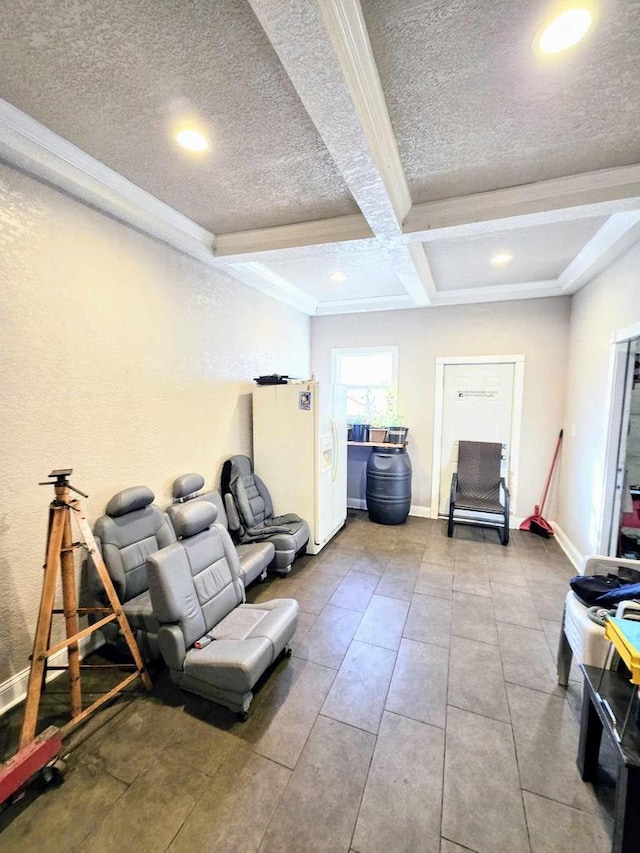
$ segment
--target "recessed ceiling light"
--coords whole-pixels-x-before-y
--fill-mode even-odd
[[[509,253],[500,253],[495,255],[491,259],[491,263],[496,266],[500,266],[508,264],[512,259],[513,255]]]
[[[192,127],[185,127],[177,132],[175,138],[177,143],[183,148],[191,152],[198,153],[202,153],[206,151],[210,148],[210,141],[204,134]]]
[[[330,280],[336,283],[341,283],[345,281],[348,277],[342,272],[338,271],[329,275]]]
[[[539,29],[533,41],[533,50],[535,54],[540,56],[557,54],[574,46],[584,38],[595,23],[597,10],[595,5],[587,0],[584,2],[575,2],[568,4],[563,4]]]

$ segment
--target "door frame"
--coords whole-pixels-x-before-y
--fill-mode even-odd
[[[435,376],[434,423],[433,437],[432,478],[430,517],[434,519],[439,518],[441,444],[442,438],[442,423],[444,404],[444,382],[445,368],[448,365],[467,364],[471,365],[494,364],[514,364],[514,379],[512,405],[510,462],[511,481],[510,486],[511,523],[516,524],[516,512],[523,399],[525,354],[510,355],[479,356],[445,356],[436,358]]]
[[[600,529],[596,538],[598,543],[597,553],[610,556],[617,542],[617,534],[614,530],[620,515],[624,473],[619,467],[621,443],[626,444],[626,435],[622,435],[622,428],[628,421],[628,411],[627,388],[628,384],[629,348],[630,342],[640,337],[640,323],[636,323],[612,333],[610,337],[610,357],[607,400],[609,408],[607,415],[608,424],[603,468],[602,495],[602,511],[600,517]]]

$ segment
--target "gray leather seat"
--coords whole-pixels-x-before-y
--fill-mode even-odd
[[[166,510],[173,525],[176,510],[187,501],[198,500],[207,500],[216,506],[217,512],[217,523],[223,525],[228,531],[228,522],[222,498],[218,491],[200,492],[204,485],[204,479],[200,474],[193,473],[180,476],[174,480],[173,487],[174,503]],[[240,576],[245,588],[258,578],[265,579],[267,572],[267,568],[273,560],[275,552],[275,547],[272,542],[265,541],[246,544],[240,544],[236,546],[240,562]]]
[[[222,475],[222,489],[229,526],[235,540],[241,544],[264,541],[272,542],[275,547],[274,560],[269,568],[282,576],[288,573],[295,558],[299,553],[304,553],[310,534],[307,522],[293,513],[274,517],[274,508],[268,489],[259,476],[254,473],[250,458],[243,455],[236,455],[224,463]]]
[[[154,659],[158,657],[157,635],[159,624],[154,615],[147,582],[146,557],[175,541],[175,533],[166,513],[153,504],[155,494],[146,486],[137,486],[123,490],[112,497],[108,503],[104,515],[95,523],[94,532],[106,566],[144,659]],[[116,626],[108,625],[102,630],[108,640],[118,642],[119,632]]]
[[[178,507],[174,515],[175,530],[179,540],[147,558],[147,575],[154,612],[161,625],[158,635],[160,651],[170,671],[171,679],[182,688],[215,701],[235,711],[244,719],[253,697],[252,689],[260,677],[282,652],[290,653],[288,644],[297,627],[299,606],[295,600],[281,599],[253,605],[244,603],[244,588],[239,576],[239,558],[229,535],[222,525],[215,524],[217,509],[208,501],[192,501]]]

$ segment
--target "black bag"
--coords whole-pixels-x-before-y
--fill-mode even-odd
[[[569,583],[571,588],[583,604],[589,607],[594,606],[598,598],[608,592],[619,589],[624,586],[628,585],[630,581],[622,579],[616,575],[612,574],[606,575],[591,575],[585,576],[579,575],[572,578]]]

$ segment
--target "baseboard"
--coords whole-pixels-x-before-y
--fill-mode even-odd
[[[418,517],[423,518],[431,518],[431,512],[430,507],[428,507],[417,505],[411,505],[409,513],[410,516]]]
[[[351,498],[347,498],[347,509],[366,510],[367,508],[366,499]]]
[[[555,536],[558,543],[578,573],[583,574],[585,558],[576,547],[557,522],[552,522]]]
[[[27,667],[0,685],[0,716],[20,702],[26,697],[30,669]],[[95,633],[81,640],[79,644],[81,658],[100,648],[105,642],[99,630]],[[51,656],[49,663],[53,666],[64,666],[67,662],[67,652],[65,648]],[[63,673],[63,671],[56,670],[48,673],[46,681],[50,682]]]

